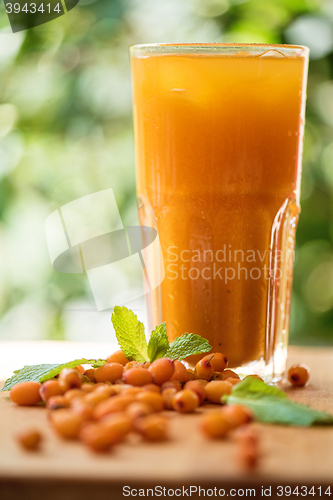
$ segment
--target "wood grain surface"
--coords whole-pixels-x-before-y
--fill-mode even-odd
[[[199,412],[208,410],[200,409],[197,414],[183,415],[168,412],[171,426],[171,440],[165,443],[153,444],[144,443],[134,436],[125,443],[116,447],[109,454],[100,456],[90,453],[80,443],[64,441],[57,437],[50,428],[45,410],[41,408],[22,408],[11,403],[6,392],[0,398],[0,500],[33,499],[82,500],[90,498],[101,500],[123,498],[123,486],[127,485],[135,489],[159,486],[170,488],[197,486],[208,488],[224,489],[227,497],[231,488],[256,488],[256,498],[263,498],[260,488],[272,486],[271,498],[281,498],[276,495],[276,486],[281,485],[326,487],[330,485],[333,494],[333,427],[322,427],[302,428],[254,424],[260,433],[261,449],[261,460],[257,472],[247,473],[239,469],[234,457],[235,445],[231,438],[223,441],[211,441],[204,438],[198,431]],[[291,399],[333,413],[333,348],[291,347],[288,363],[305,362],[311,369],[311,378],[308,387],[301,389],[286,388]],[[19,448],[14,438],[16,431],[32,427],[40,428],[45,438],[41,452],[34,453],[25,452]],[[193,493],[190,498],[203,498],[197,493]],[[330,498],[322,494],[321,498]]]

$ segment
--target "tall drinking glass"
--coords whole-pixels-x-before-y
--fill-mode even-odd
[[[158,232],[163,256],[165,276],[160,286],[148,293],[148,308],[151,327],[165,320],[170,341],[186,332],[199,334],[209,340],[214,351],[223,352],[227,356],[230,368],[244,374],[255,372],[269,380],[278,380],[284,372],[286,362],[296,226],[300,210],[300,184],[308,54],[307,47],[286,45],[198,44],[156,44],[134,46],[130,48],[133,82],[134,124],[139,215],[141,225],[154,227]],[[147,264],[151,272],[163,272],[157,251]]]

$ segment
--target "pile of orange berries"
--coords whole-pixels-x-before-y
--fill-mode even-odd
[[[25,382],[15,385],[10,392],[11,401],[19,405],[29,405],[44,404],[49,411],[49,420],[55,432],[65,439],[79,439],[89,448],[95,451],[107,451],[113,446],[123,441],[129,433],[135,432],[148,441],[162,441],[167,439],[169,434],[169,419],[161,412],[165,410],[174,410],[181,413],[191,413],[204,403],[221,404],[221,397],[230,393],[234,385],[240,382],[239,376],[227,367],[227,358],[221,353],[210,354],[202,358],[196,365],[194,370],[188,369],[181,361],[161,358],[151,363],[140,363],[128,360],[122,351],[117,351],[107,358],[107,364],[98,368],[85,370],[80,366],[73,369],[63,369],[58,377],[47,381],[41,384],[37,382]],[[244,406],[226,405],[217,410],[205,412],[201,418],[200,429],[208,438],[223,438],[230,432],[249,423],[252,419],[252,414]],[[240,438],[241,443],[248,443],[243,448],[242,456],[248,465],[255,465],[257,454],[257,439],[250,431]],[[42,436],[37,431],[27,431],[17,436],[20,443],[27,449],[38,449]]]

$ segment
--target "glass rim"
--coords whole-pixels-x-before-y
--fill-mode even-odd
[[[309,48],[303,45],[283,44],[242,43],[233,43],[214,42],[210,43],[160,43],[138,44],[130,45],[129,50],[131,56],[137,56],[167,54],[198,54],[202,53],[211,54],[220,54],[231,55],[243,51],[254,56],[270,50],[274,50],[279,52],[283,55],[308,57],[309,52]]]

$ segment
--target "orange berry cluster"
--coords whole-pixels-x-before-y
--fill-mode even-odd
[[[19,405],[29,405],[44,404],[49,411],[49,420],[55,432],[65,439],[79,439],[89,448],[95,451],[105,451],[124,440],[129,433],[135,432],[148,441],[163,441],[169,437],[169,420],[161,411],[174,410],[180,413],[191,413],[204,403],[221,404],[222,396],[230,393],[234,385],[240,382],[239,376],[231,370],[227,369],[227,358],[221,353],[210,354],[202,358],[196,365],[194,370],[188,369],[181,361],[161,358],[151,363],[140,363],[128,360],[122,351],[117,351],[108,357],[105,365],[98,368],[85,370],[80,365],[74,369],[63,369],[58,377],[47,381],[42,384],[35,382],[25,382],[15,385],[10,392],[11,401]],[[199,427],[208,438],[222,438],[234,429],[250,422],[252,418],[248,410],[240,406],[223,406],[221,410],[204,413]],[[23,447],[30,450],[38,449],[42,437],[37,430],[22,432],[17,438]],[[255,447],[246,446],[248,461],[256,462],[253,458]]]

